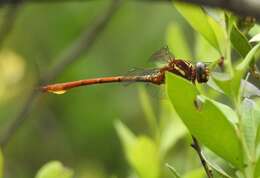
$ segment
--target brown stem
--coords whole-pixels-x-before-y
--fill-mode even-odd
[[[197,153],[200,159],[202,166],[203,166],[208,178],[213,178],[212,170],[210,168],[207,163],[202,154],[202,151],[200,146],[197,140],[193,135],[192,137],[193,143],[191,145]]]
[[[256,65],[254,65],[250,68],[250,72],[254,78],[260,80],[260,73],[257,69]]]

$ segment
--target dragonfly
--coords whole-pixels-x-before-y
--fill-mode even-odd
[[[90,85],[108,83],[131,82],[140,82],[149,83],[157,85],[165,84],[165,78],[166,72],[173,73],[193,83],[206,83],[209,79],[209,69],[206,63],[200,62],[193,64],[189,61],[182,59],[176,59],[170,51],[168,47],[164,47],[153,54],[151,58],[156,59],[162,58],[167,60],[166,64],[161,67],[155,68],[148,70],[143,74],[129,75],[115,76],[105,77],[86,79],[62,83],[58,83],[46,85],[41,87],[42,92],[48,92],[58,94],[63,94],[68,90],[74,88],[82,86],[86,86]]]

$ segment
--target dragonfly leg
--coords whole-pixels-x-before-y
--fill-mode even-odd
[[[198,112],[199,110],[199,113],[202,109],[202,105],[203,105],[202,101],[199,100],[199,98],[197,98],[193,101],[194,103],[194,105]]]

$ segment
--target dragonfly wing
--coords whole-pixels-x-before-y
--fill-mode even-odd
[[[134,68],[130,69],[127,73],[126,72],[124,76],[141,76],[152,75],[159,72],[160,70],[157,68],[144,69],[142,68]],[[127,86],[133,83],[135,83],[135,81],[127,81],[122,84],[125,86]]]
[[[153,53],[149,59],[149,61],[163,61],[167,62],[169,59],[173,59],[174,57],[174,56],[170,51],[167,45],[166,47],[164,47]]]
[[[138,76],[151,75],[159,72],[159,69],[157,68],[144,69],[142,68],[133,68],[131,69],[124,75],[129,76]]]

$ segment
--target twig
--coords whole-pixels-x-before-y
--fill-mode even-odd
[[[207,163],[202,154],[202,151],[200,146],[197,140],[193,135],[192,137],[193,143],[191,145],[197,153],[200,159],[201,163],[203,166],[208,178],[213,178],[213,175],[211,170]]]
[[[72,63],[76,61],[82,53],[88,51],[91,46],[92,46],[94,42],[106,26],[118,8],[122,1],[117,0],[113,0],[108,8],[104,13],[105,14],[100,15],[96,21],[93,25],[91,29],[86,29],[79,37],[69,48],[64,50],[65,52],[57,59],[58,63],[47,73],[51,74],[46,74],[38,83],[43,82],[41,81],[47,82],[54,79],[56,77],[67,67]],[[8,143],[8,142],[17,130],[27,118],[26,116],[32,107],[34,102],[41,93],[37,90],[33,89],[28,96],[26,101],[18,114],[9,124],[4,131],[0,140],[0,145],[4,148]],[[38,84],[34,87],[37,88]]]
[[[65,67],[69,65],[73,62],[78,58],[79,58],[83,51],[86,54],[95,41],[99,36],[99,35],[104,29],[121,3],[121,0],[112,0],[112,2],[109,7],[105,14],[100,16],[97,18],[95,23],[90,29],[87,27],[82,34],[69,48],[64,50],[64,53],[56,60],[60,62],[59,63],[53,66],[53,68],[48,72],[46,74],[41,80],[44,83],[51,80],[55,79],[64,69]]]
[[[260,20],[260,1],[258,0],[175,0],[194,4],[212,7],[217,8],[221,8],[229,10],[242,16],[251,16],[255,17],[259,22]],[[57,3],[72,2],[72,0],[27,0],[27,2],[34,3]],[[170,2],[173,0],[134,0],[137,1],[157,2]],[[0,0],[0,4],[6,4],[12,2],[12,0]],[[86,2],[86,0],[73,0],[73,2]]]
[[[34,102],[36,99],[40,94],[37,90],[33,90],[35,91],[31,91],[31,92],[28,96],[22,108],[18,114],[16,115],[15,119],[10,122],[10,123],[6,128],[2,134],[1,134],[2,136],[0,140],[0,144],[4,149],[4,146],[6,146],[8,142],[15,132],[20,126],[24,121],[27,118],[25,117],[32,107]]]
[[[7,10],[5,14],[4,15],[3,19],[4,19],[1,25],[0,32],[0,49],[2,48],[3,44],[4,43],[6,38],[8,37],[12,30],[14,25],[17,18],[17,15],[19,11],[22,1],[18,2],[13,5],[9,5],[7,6]]]
[[[250,72],[254,78],[260,80],[260,73],[257,69],[256,64],[255,64],[250,68]]]

